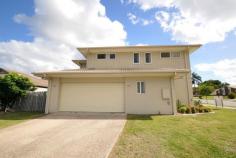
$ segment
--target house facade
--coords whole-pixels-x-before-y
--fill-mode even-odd
[[[82,53],[85,59],[72,61],[81,68],[79,69],[59,71],[34,73],[36,75],[48,79],[49,83],[47,101],[45,112],[50,113],[61,111],[86,112],[122,112],[130,114],[176,114],[176,101],[179,100],[184,104],[191,104],[192,100],[192,92],[191,77],[190,62],[189,55],[202,45],[173,45],[171,46],[134,46],[112,47],[98,47],[78,48],[79,52]]]

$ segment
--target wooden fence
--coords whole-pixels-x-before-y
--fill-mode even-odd
[[[23,97],[16,102],[13,107],[16,111],[20,111],[35,112],[43,112],[45,111],[46,99],[46,92],[32,92],[28,93],[25,97]]]

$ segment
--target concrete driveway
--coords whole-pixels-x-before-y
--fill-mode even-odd
[[[126,118],[125,114],[96,114],[62,113],[55,114],[51,114],[37,119],[32,120],[10,127],[0,130],[0,157],[3,158],[103,158],[107,157],[123,128],[125,123]]]

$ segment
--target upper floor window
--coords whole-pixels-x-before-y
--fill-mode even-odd
[[[151,53],[145,53],[145,63],[151,63]]]
[[[110,59],[115,59],[116,57],[116,55],[115,54],[111,54],[109,55]]]
[[[161,58],[170,58],[170,52],[161,52]]]
[[[173,57],[180,57],[180,52],[172,52],[171,55]]]
[[[134,53],[133,56],[133,62],[135,63],[139,63],[140,62],[140,58],[139,53]]]
[[[97,59],[106,59],[106,54],[97,54]]]
[[[138,81],[137,84],[137,93],[142,94],[146,93],[145,92],[145,83],[142,81]]]

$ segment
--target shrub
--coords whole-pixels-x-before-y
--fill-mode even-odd
[[[200,94],[199,99],[202,99],[202,96]]]
[[[203,112],[203,107],[198,106],[200,107],[198,107],[198,112],[201,113]]]
[[[212,108],[203,106],[202,105],[200,106],[195,107],[195,112],[203,113],[204,112],[211,112],[212,110]],[[194,113],[193,110],[192,108],[192,113]]]
[[[194,106],[200,106],[201,105],[201,101],[199,100],[194,100]]]
[[[191,107],[191,111],[192,113],[196,113],[196,108],[195,107]]]
[[[1,105],[1,109],[5,111],[6,108],[11,108],[16,101],[20,98],[26,95],[28,91],[32,91],[35,90],[35,87],[32,82],[28,78],[23,76],[16,73],[10,73],[1,78],[0,76],[0,95]]]
[[[211,112],[213,111],[212,108],[208,107],[208,111]]]
[[[185,113],[187,109],[187,107],[183,106],[179,108],[179,112],[181,113]]]
[[[213,110],[209,107],[204,107],[203,110],[205,112],[211,112]]]
[[[228,98],[230,99],[234,99],[236,96],[236,94],[231,92],[231,93],[228,94]]]
[[[180,100],[177,100],[177,111],[181,113],[185,113],[187,108],[186,105],[182,104],[181,104]]]
[[[186,112],[187,114],[191,113],[191,108],[190,107],[186,107]]]
[[[183,105],[182,105],[180,100],[177,100],[177,104],[176,102],[177,106],[177,109],[181,108]]]

